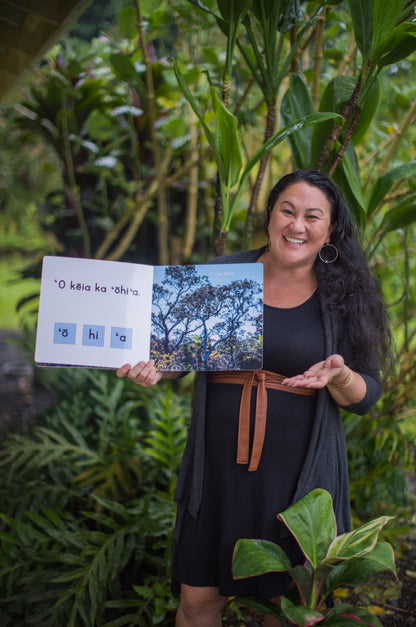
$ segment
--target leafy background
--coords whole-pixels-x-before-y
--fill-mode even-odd
[[[383,532],[401,556],[415,503],[408,488],[414,475],[415,409],[415,269],[416,169],[415,2],[402,1],[387,4],[381,0],[318,2],[259,0],[241,2],[173,0],[94,3],[66,39],[55,46],[0,111],[0,176],[1,328],[18,330],[19,345],[32,356],[41,258],[45,254],[60,254],[161,264],[201,263],[214,254],[262,245],[265,196],[275,180],[295,167],[317,166],[332,175],[341,187],[356,218],[365,254],[382,285],[397,346],[395,371],[379,404],[366,417],[344,416],[351,475],[351,495],[355,525],[378,515],[396,515],[395,521]],[[4,430],[1,448],[0,510],[1,514],[0,601],[2,625],[149,625],[171,620],[176,604],[168,589],[174,508],[172,497],[187,426],[192,376],[173,385],[166,381],[150,393],[115,379],[113,373],[49,369],[33,372],[37,395],[47,389],[48,407]],[[18,315],[9,305],[18,302]]]

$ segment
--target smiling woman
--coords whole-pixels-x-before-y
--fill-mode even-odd
[[[299,170],[282,178],[270,193],[267,214],[268,243],[266,247],[216,258],[209,263],[262,263],[264,268],[264,296],[263,369],[243,372],[198,373],[191,427],[176,490],[178,508],[173,565],[173,591],[182,593],[176,625],[180,627],[221,626],[221,607],[228,597],[250,594],[273,601],[286,592],[289,581],[285,573],[272,573],[233,581],[231,566],[234,547],[239,538],[257,538],[277,543],[289,556],[293,567],[304,559],[276,516],[316,487],[327,490],[333,498],[339,534],[348,531],[350,526],[347,454],[339,407],[358,414],[365,414],[381,396],[382,386],[379,371],[386,363],[389,350],[389,335],[384,307],[357,240],[349,211],[337,187],[325,174],[311,170]],[[131,377],[136,383],[148,386],[160,380],[162,375],[150,362],[120,369],[118,375]],[[264,627],[281,625],[274,616],[265,616]],[[333,255],[327,255],[323,252],[329,245]]]
[[[330,236],[334,226],[331,222],[331,207],[326,195],[318,188],[305,182],[298,182],[287,187],[279,196],[269,215],[267,249],[260,259],[264,266],[265,278],[264,303],[277,307],[286,307],[297,306],[309,298],[316,289],[317,282],[314,270],[314,264],[317,256],[322,247],[330,242]]]

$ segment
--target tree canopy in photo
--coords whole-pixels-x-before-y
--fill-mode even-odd
[[[164,278],[153,286],[152,332],[151,339],[151,356],[161,370],[236,370],[262,367],[262,284],[252,279],[242,278],[215,284],[206,273],[198,273],[196,266],[169,266],[164,269]]]

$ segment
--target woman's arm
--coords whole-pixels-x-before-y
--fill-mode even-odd
[[[283,383],[294,387],[298,386],[316,389],[321,389],[327,387],[332,397],[337,404],[341,406],[349,406],[358,403],[364,399],[367,391],[367,386],[365,381],[360,374],[352,370],[346,365],[342,356],[338,354],[333,354],[325,360],[314,365],[302,374],[292,377],[284,379]]]

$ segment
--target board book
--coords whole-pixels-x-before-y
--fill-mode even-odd
[[[35,361],[38,365],[101,368],[118,368],[126,363],[133,364],[153,358],[159,370],[168,371],[257,369],[262,367],[263,309],[263,265],[258,263],[185,265],[181,266],[155,266],[122,262],[51,256],[46,256],[43,260],[35,353]]]

